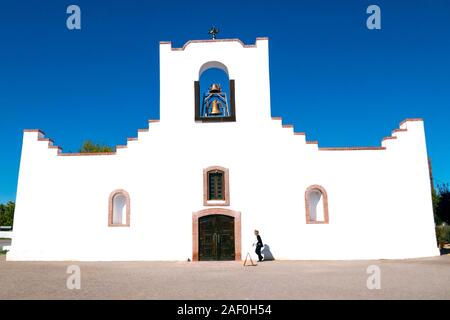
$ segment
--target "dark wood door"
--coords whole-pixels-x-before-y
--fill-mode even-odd
[[[207,261],[208,260],[235,260],[235,250],[234,219],[235,218],[223,215],[210,215],[199,218],[199,260]]]

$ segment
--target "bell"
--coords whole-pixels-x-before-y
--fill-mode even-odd
[[[223,113],[220,111],[219,104],[217,101],[218,100],[213,100],[210,114],[213,115],[218,115]]]
[[[217,93],[221,92],[221,89],[219,84],[215,84],[215,83],[211,85],[209,92],[212,93]]]

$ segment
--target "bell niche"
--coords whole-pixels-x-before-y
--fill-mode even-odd
[[[216,68],[212,68],[203,72],[198,82],[197,80],[194,84],[195,96],[195,122],[227,122],[236,121],[235,113],[234,90],[234,80],[229,80],[226,72]],[[224,82],[225,86],[222,85]]]

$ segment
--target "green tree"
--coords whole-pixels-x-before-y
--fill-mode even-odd
[[[440,199],[439,193],[434,189],[432,191],[432,200],[433,206],[434,220],[436,225],[440,225],[442,222],[441,218],[438,215],[438,211]]]
[[[437,199],[433,204],[435,212],[435,221],[438,225],[438,223],[447,222],[445,223],[450,224],[450,188],[449,184],[442,184],[438,186]]]
[[[93,141],[88,140],[86,141],[85,141],[79,151],[81,153],[97,153],[110,152],[114,152],[113,148],[107,145],[103,145],[96,143],[91,142]]]
[[[12,226],[13,224],[15,206],[15,202],[10,201],[5,204],[0,204],[0,226]]]
[[[4,214],[5,206],[2,204],[0,204],[0,226],[3,226]]]

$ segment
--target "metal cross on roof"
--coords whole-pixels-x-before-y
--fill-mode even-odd
[[[209,32],[207,33],[212,35],[212,38],[213,40],[216,39],[216,34],[219,33],[219,29],[214,26],[208,31]]]

